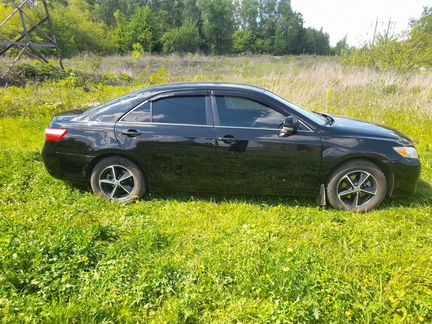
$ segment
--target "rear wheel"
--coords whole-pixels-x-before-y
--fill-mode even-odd
[[[98,162],[92,171],[90,181],[93,192],[105,199],[122,202],[123,203],[128,203],[137,198],[141,198],[145,193],[145,182],[143,174],[136,164],[127,159],[120,157],[109,157]]]
[[[330,176],[326,187],[326,191],[329,203],[335,209],[361,212],[365,212],[379,206],[385,198],[387,190],[387,183],[385,175],[380,168],[371,162],[362,160],[354,160],[346,163],[337,168]]]

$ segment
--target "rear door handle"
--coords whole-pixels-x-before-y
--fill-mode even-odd
[[[229,136],[219,137],[216,139],[220,142],[223,142],[227,144],[234,144],[238,142],[238,140],[233,136],[231,136],[227,135]]]
[[[141,135],[142,133],[134,129],[129,129],[129,130],[121,132],[121,134],[125,135],[129,137],[135,137]]]

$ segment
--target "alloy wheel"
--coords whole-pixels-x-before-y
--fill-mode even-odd
[[[363,170],[355,170],[357,171],[352,171],[344,175],[340,180],[337,186],[337,195],[339,199],[346,208],[350,210],[356,210],[361,208],[369,202],[372,198],[376,196],[378,187],[377,181],[373,175]]]
[[[124,166],[118,165],[111,165],[102,170],[99,177],[99,186],[102,192],[108,197],[113,200],[121,200],[125,199],[129,197],[133,194],[135,187],[135,179],[132,173],[129,169]]]

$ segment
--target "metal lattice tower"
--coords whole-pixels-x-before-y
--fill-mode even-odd
[[[21,23],[22,32],[11,39],[0,39],[0,55],[4,54],[13,48],[18,49],[18,53],[9,67],[0,77],[3,78],[21,57],[25,53],[45,63],[48,63],[48,58],[42,49],[53,49],[61,68],[64,69],[58,48],[48,7],[46,0],[1,0],[0,2],[14,9],[10,15],[0,24],[0,36],[2,29],[6,28],[13,21],[14,17],[18,16]]]

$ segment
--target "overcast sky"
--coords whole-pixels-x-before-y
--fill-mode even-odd
[[[409,18],[416,18],[420,16],[424,6],[432,6],[432,0],[291,0],[293,10],[302,13],[306,27],[314,27],[318,29],[322,27],[330,36],[330,43],[334,46],[338,40],[347,35],[349,44],[356,46],[362,45],[372,39],[376,20],[379,18],[378,31],[384,33],[387,28],[389,19],[393,21],[391,25],[391,34],[397,34],[409,28]]]

